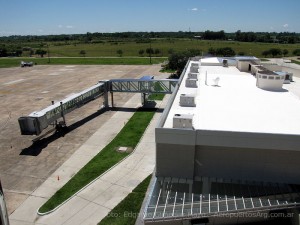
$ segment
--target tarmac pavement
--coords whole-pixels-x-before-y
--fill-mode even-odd
[[[133,114],[129,109],[117,112],[104,124],[81,146],[74,153],[63,165],[59,168],[16,209],[10,216],[10,221],[11,225],[53,225],[66,225],[70,224],[75,225],[96,224],[102,219],[143,180],[152,173],[155,165],[155,127],[160,116],[159,112],[155,114],[144,135],[134,152],[114,167],[101,176],[93,183],[79,193],[55,211],[50,214],[42,216],[37,215],[38,208],[43,204],[59,189],[80,169],[99,152],[99,150],[106,146],[119,131]],[[123,107],[136,108],[137,104],[140,100],[140,94],[135,94]],[[163,108],[166,103],[168,98],[166,97],[163,102],[159,102],[157,107]]]

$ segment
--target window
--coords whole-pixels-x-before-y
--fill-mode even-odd
[[[191,221],[191,225],[204,225],[208,223],[209,223],[209,219],[207,218],[200,218],[198,219],[192,219]]]
[[[269,76],[269,78],[267,79],[274,80],[274,77],[273,76]]]

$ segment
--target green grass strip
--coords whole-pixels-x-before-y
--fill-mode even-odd
[[[21,58],[0,58],[0,68],[19,67],[21,61],[32,62],[37,65],[150,65],[150,61],[149,58],[143,57],[137,57],[127,58],[123,57],[115,58],[101,58],[103,57],[97,58],[83,58],[85,57],[79,58],[81,57],[75,58],[51,58],[49,64],[49,59],[47,58],[25,58],[19,57]],[[152,64],[158,64],[163,62],[167,59],[165,58],[152,58]]]
[[[122,153],[115,151],[118,147],[122,146],[135,148],[142,136],[145,130],[153,117],[155,113],[155,109],[150,109],[148,110],[140,108],[134,114],[122,129],[112,141],[89,162],[69,181],[59,190],[39,209],[38,213],[45,213],[50,211],[54,209],[81,189],[106,171],[114,165],[119,162],[131,153]]]
[[[124,199],[104,218],[97,224],[100,225],[134,225],[139,214],[147,188],[150,182],[152,175],[150,175],[140,183],[128,196]]]
[[[160,93],[156,93],[154,94],[150,94],[148,98],[150,100],[163,100],[163,99],[165,95],[166,94]],[[158,91],[163,91],[163,89],[159,83],[155,83],[154,90],[160,92]]]
[[[291,62],[296,64],[300,65],[300,62],[296,60],[291,60]]]
[[[148,98],[148,100],[156,100],[160,101],[163,100],[163,99],[165,95],[166,94],[159,93],[157,94],[150,94]]]

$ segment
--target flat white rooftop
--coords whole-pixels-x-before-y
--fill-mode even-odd
[[[176,114],[193,114],[193,129],[200,130],[229,131],[280,134],[300,135],[300,99],[294,91],[296,85],[300,85],[300,78],[295,78],[294,83],[284,85],[283,90],[278,92],[267,91],[261,89],[256,86],[256,78],[249,73],[241,72],[234,66],[226,67],[211,65],[213,66],[200,66],[198,77],[198,88],[189,88],[185,87],[185,80],[188,76],[189,68],[187,70],[172,105],[163,128],[173,128],[173,116]],[[197,107],[181,107],[179,104],[180,94],[196,94],[195,101]],[[218,77],[220,78],[218,86],[214,86],[214,80]],[[215,63],[217,59],[210,59],[206,61],[205,65],[210,62]],[[200,63],[196,61],[191,61],[189,67],[194,63]]]

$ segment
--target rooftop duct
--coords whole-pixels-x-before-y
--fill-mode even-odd
[[[175,114],[173,118],[173,128],[178,128],[189,129],[193,129],[193,123],[192,125],[193,119],[193,115],[191,114]]]

